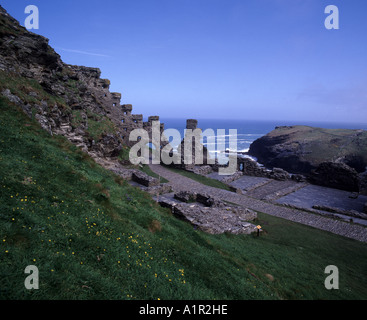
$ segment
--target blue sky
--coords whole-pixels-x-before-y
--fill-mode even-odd
[[[30,4],[37,5],[40,12],[40,30],[33,31],[50,39],[50,44],[61,56],[65,63],[101,68],[103,78],[111,79],[111,91],[122,92],[122,103],[133,103],[134,113],[141,113],[145,116],[156,114],[162,117],[289,120],[352,122],[367,122],[367,1],[363,0],[138,0],[76,0],[53,1],[45,0],[1,0],[0,4],[23,25],[26,15],[23,9]],[[340,15],[340,30],[328,30],[324,27],[325,7],[331,4],[338,6]]]

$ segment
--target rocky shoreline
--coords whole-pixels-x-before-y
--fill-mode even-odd
[[[260,163],[269,168],[280,168],[286,171],[305,176],[307,180],[311,183],[328,187],[367,194],[367,131],[363,130],[341,129],[327,129],[305,126],[276,127],[273,131],[258,139],[251,144],[248,154],[257,158]]]

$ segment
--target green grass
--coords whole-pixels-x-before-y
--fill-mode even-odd
[[[285,143],[298,145],[300,141],[305,144],[301,159],[308,161],[316,166],[327,159],[337,159],[347,155],[358,156],[367,164],[367,131],[360,132],[357,136],[356,131],[348,129],[329,129],[305,126],[294,126],[290,128],[285,127],[271,132],[267,135],[276,138],[283,135],[287,135],[287,139],[281,143]]]
[[[258,223],[263,226],[264,232],[260,237],[244,235],[210,235],[193,229],[191,225],[173,217],[169,211],[161,208],[145,193],[131,186],[119,177],[97,165],[93,160],[62,137],[49,135],[34,121],[25,116],[20,109],[0,97],[0,299],[246,299],[367,299],[367,245],[329,233],[259,213]],[[327,265],[337,265],[340,273],[340,290],[329,291],[324,288],[324,270]],[[29,265],[36,265],[39,270],[39,290],[26,290],[24,286],[25,275],[24,270]]]
[[[39,104],[43,101],[46,101],[50,109],[56,104],[66,113],[66,112],[70,113],[71,111],[70,107],[66,105],[65,101],[62,98],[54,96],[46,92],[43,88],[37,81],[33,79],[23,78],[15,74],[8,73],[0,69],[0,91],[6,89],[10,89],[11,93],[19,97],[24,103],[35,104]],[[37,98],[29,95],[30,92],[34,92],[37,94]]]
[[[230,191],[234,191],[228,185],[218,180],[213,179],[188,171],[176,168],[169,166],[164,166],[168,169],[183,176],[187,177],[191,179],[201,183],[205,185],[225,190]]]
[[[87,131],[90,137],[96,141],[100,141],[102,137],[107,134],[116,134],[116,130],[115,126],[112,122],[111,120],[106,117],[99,117],[95,116],[95,119],[91,118],[88,118],[88,129]]]

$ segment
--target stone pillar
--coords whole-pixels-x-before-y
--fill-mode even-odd
[[[151,116],[148,118],[148,122],[151,123],[154,121],[159,121],[160,117],[159,119],[159,116]]]
[[[130,104],[124,104],[120,107],[122,107],[122,111],[127,115],[130,116],[132,111],[132,105]]]
[[[199,120],[193,119],[187,119],[186,129],[190,129],[194,130],[197,129],[198,121]]]
[[[119,107],[120,105],[121,97],[121,93],[117,93],[113,92],[112,94],[111,92],[113,107]]]

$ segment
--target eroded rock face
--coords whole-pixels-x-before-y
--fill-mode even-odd
[[[360,188],[360,183],[359,179],[358,174],[354,169],[343,163],[328,162],[324,162],[319,165],[316,170],[313,171],[310,177],[310,181],[315,184],[343,190],[359,192]]]
[[[358,172],[363,171],[367,164],[367,131],[363,130],[339,129],[326,129],[307,126],[288,126],[286,127],[279,127],[262,137],[253,142],[250,147],[249,154],[257,158],[259,162],[268,168],[281,168],[291,173],[297,174],[308,175],[323,162],[341,162],[346,164],[353,168]]]
[[[364,172],[360,174],[359,173],[360,185],[360,193],[364,195],[367,195],[367,171]]]
[[[39,35],[31,33],[23,27],[0,6],[0,72],[3,77],[8,77],[14,80],[7,88],[6,83],[1,83],[0,92],[13,103],[19,105],[26,113],[30,117],[37,119],[43,128],[51,134],[63,135],[87,152],[96,157],[118,157],[122,144],[130,146],[136,142],[129,142],[129,135],[135,128],[143,128],[148,131],[151,138],[152,122],[159,121],[159,117],[151,116],[147,122],[143,122],[143,115],[132,115],[132,105],[126,104],[120,105],[122,93],[110,92],[110,80],[101,78],[101,70],[97,68],[69,65],[64,63],[56,52],[49,45],[49,40]],[[160,132],[164,131],[164,125],[160,123]],[[21,86],[14,86],[14,83],[25,83]]]

